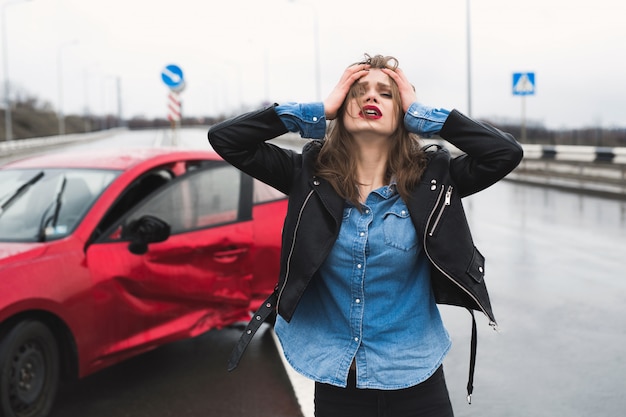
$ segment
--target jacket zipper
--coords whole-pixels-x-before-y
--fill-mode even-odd
[[[427,248],[426,235],[424,235],[423,244],[425,253],[433,265],[446,277],[473,299],[479,307],[483,313],[490,321],[489,325],[493,328],[497,330],[497,323],[493,321],[483,306],[476,297],[475,297],[466,289],[440,267],[432,258]],[[431,236],[437,225],[446,206],[450,206],[450,200],[453,187],[449,185],[443,205],[439,211],[434,224],[427,235]],[[436,203],[428,218],[427,224],[429,224],[435,212],[444,190],[444,185],[439,195]]]
[[[307,196],[298,214],[297,222],[296,223],[293,234],[292,242],[287,260],[287,262],[284,282],[279,292],[276,305],[276,309],[278,312],[278,308],[282,294],[286,286],[287,282],[290,272],[290,265],[293,252],[295,245],[296,239],[296,235],[300,224],[303,211],[310,198],[314,192],[312,189]]]
[[[429,236],[433,236],[435,230],[447,206],[450,206],[451,202],[451,196],[453,188],[450,184],[446,192],[444,203],[441,207],[437,216],[429,232]],[[445,187],[443,184],[441,191],[438,197],[437,204],[441,198],[441,196]]]

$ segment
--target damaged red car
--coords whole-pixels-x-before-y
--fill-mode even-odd
[[[50,412],[59,382],[65,378],[79,378],[160,345],[249,319],[250,315],[273,289],[278,275],[280,235],[286,207],[286,196],[227,165],[214,152],[160,148],[154,149],[96,151],[46,155],[13,162],[0,167],[0,415],[6,417],[44,417]]]

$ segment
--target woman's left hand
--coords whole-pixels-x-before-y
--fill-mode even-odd
[[[366,75],[370,66],[367,64],[356,64],[347,68],[344,72],[339,82],[323,103],[324,104],[325,116],[327,120],[333,120],[337,115],[339,109],[345,100],[351,86],[359,79]]]
[[[408,80],[406,76],[402,70],[398,67],[395,71],[390,69],[385,68],[381,70],[395,81],[398,86],[401,98],[403,111],[407,112],[411,104],[417,101],[417,96],[415,90],[413,86]]]

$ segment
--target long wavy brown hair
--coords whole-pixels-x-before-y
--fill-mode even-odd
[[[339,195],[360,209],[358,181],[356,174],[357,170],[356,149],[355,140],[345,127],[344,120],[347,104],[351,99],[359,96],[358,83],[354,83],[339,110],[335,119],[331,122],[329,131],[317,159],[316,174],[330,183]],[[396,182],[397,191],[406,203],[409,199],[410,191],[417,185],[426,166],[426,157],[421,148],[418,136],[407,131],[404,125],[404,113],[397,83],[390,78],[392,96],[397,116],[397,128],[391,135],[389,139],[391,144],[388,156],[385,179],[385,183],[389,184],[393,176]],[[357,64],[367,63],[372,68],[377,69],[388,68],[394,70],[398,69],[398,60],[392,56],[372,55],[365,54],[365,59]]]

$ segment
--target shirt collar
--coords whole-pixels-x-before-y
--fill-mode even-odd
[[[392,177],[390,184],[379,188],[379,189],[373,191],[382,197],[386,199],[388,199],[392,197],[397,194],[397,182],[395,177]]]

